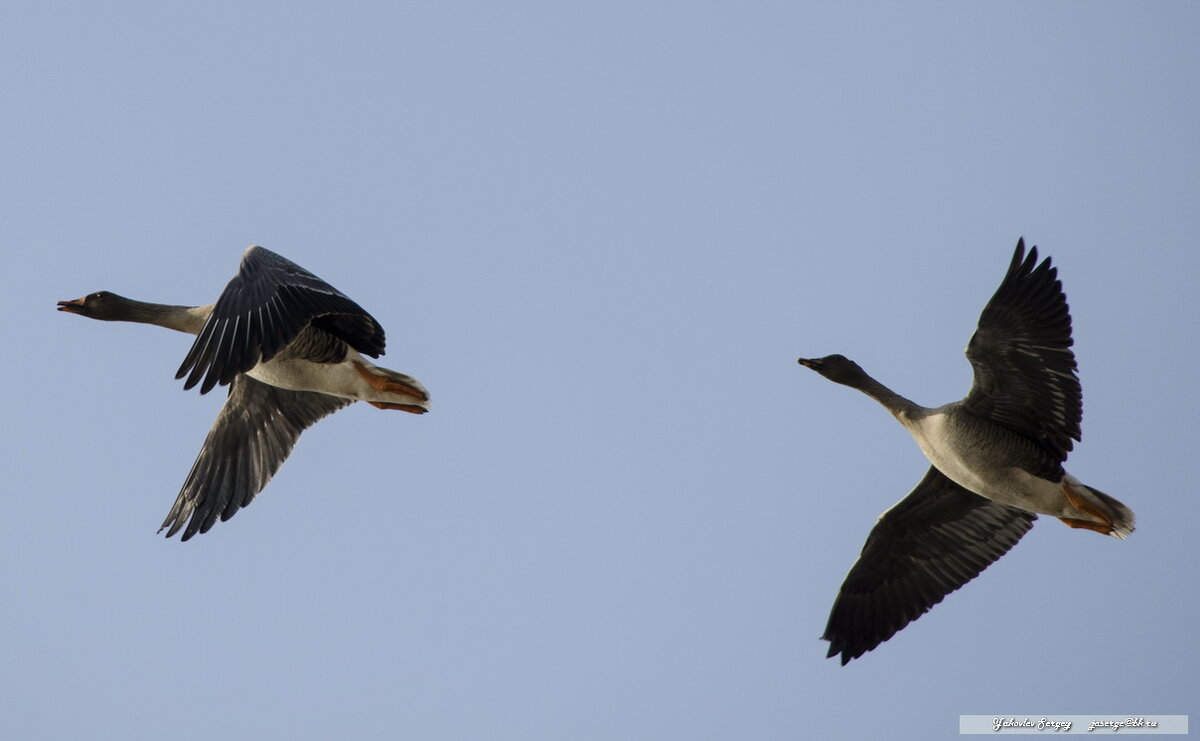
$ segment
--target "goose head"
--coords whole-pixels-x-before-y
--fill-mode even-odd
[[[75,300],[58,302],[58,310],[77,314],[98,320],[111,321],[129,321],[132,303],[129,299],[108,291],[98,291]]]
[[[799,364],[815,371],[826,378],[837,383],[854,387],[859,387],[868,376],[858,364],[842,355],[834,354],[819,358],[811,359],[801,358],[797,360]]]

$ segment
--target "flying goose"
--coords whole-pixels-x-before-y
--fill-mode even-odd
[[[428,411],[429,394],[415,378],[371,364],[363,354],[376,358],[384,353],[385,332],[375,319],[350,298],[300,266],[265,248],[253,245],[244,252],[238,272],[214,304],[199,307],[156,304],[132,300],[104,290],[75,300],[58,302],[58,310],[100,320],[149,323],[198,336],[176,374],[187,390],[199,384],[202,395],[218,385],[229,385],[229,393],[174,504],[160,530],[168,528],[168,538],[185,526],[182,541],[209,530],[218,519],[227,520],[253,500],[285,461],[302,432],[322,418],[360,399],[377,407],[420,414]]]
[[[1072,528],[1082,528],[1123,539],[1134,531],[1134,513],[1121,502],[1071,476],[1062,466],[1075,441],[1081,440],[1082,396],[1072,351],[1071,322],[1065,296],[1049,257],[1038,265],[1036,246],[1027,253],[1021,239],[1002,283],[985,308],[965,352],[974,369],[974,382],[965,399],[935,408],[923,407],[890,390],[841,354],[797,361],[828,379],[858,389],[883,405],[915,439],[931,466],[916,488],[880,517],[838,593],[823,638],[830,642],[828,658],[840,653],[842,666],[878,646],[1004,555],[1031,527],[1038,513],[1056,517]]]

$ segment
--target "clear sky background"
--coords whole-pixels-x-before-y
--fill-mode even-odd
[[[1196,437],[1200,252],[1200,7],[1192,3],[202,3],[8,3],[0,10],[3,170],[0,186],[4,381],[0,737],[16,739],[745,739],[954,737],[959,714],[1200,713]],[[818,640],[837,589],[877,516],[918,482],[927,465],[910,437],[874,402],[796,365],[795,357],[842,352],[909,398],[932,406],[962,397],[972,377],[962,350],[1022,235],[1056,260],[1071,306],[1085,400],[1084,438],[1067,467],[1136,510],[1139,530],[1124,543],[1043,519],[1012,553],[883,646],[843,669]],[[103,288],[146,301],[211,303],[254,242],[286,255],[355,298],[388,329],[386,366],[415,375],[433,392],[433,411],[422,418],[357,404],[310,429],[281,473],[249,508],[186,544],[155,535],[224,397],[185,392],[173,375],[192,340],[156,327],[100,323],[55,312],[53,303]]]

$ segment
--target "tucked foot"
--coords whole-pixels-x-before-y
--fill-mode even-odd
[[[386,402],[380,402],[370,401],[369,404],[381,409],[399,410],[417,414],[425,414],[428,410],[422,406],[411,404],[405,404]]]
[[[394,393],[414,397],[423,401],[428,401],[429,397],[427,393],[416,380],[403,374],[379,368],[369,369],[362,363],[355,361],[354,366],[359,375],[370,385],[377,390],[388,393]],[[380,408],[400,408],[395,406]]]
[[[1059,517],[1059,519],[1067,526],[1074,528],[1091,530],[1103,534],[1108,535],[1112,533],[1112,528],[1111,524],[1080,519]]]
[[[1068,483],[1063,483],[1060,487],[1071,506],[1085,514],[1092,515],[1099,518],[1101,522],[1072,518],[1058,518],[1070,527],[1088,529],[1105,534],[1111,534],[1113,530],[1113,520],[1111,514],[1097,506],[1086,498],[1077,494]]]

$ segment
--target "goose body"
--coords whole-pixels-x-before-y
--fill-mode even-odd
[[[394,391],[383,391],[368,381],[368,377],[395,373],[375,365],[351,348],[347,348],[344,360],[332,363],[318,363],[302,357],[276,357],[266,362],[261,362],[245,372],[246,376],[275,387],[296,391],[312,391],[356,401],[365,401],[369,403],[395,402],[411,404],[415,409],[405,410],[417,413],[427,412],[427,398],[420,398],[420,394],[404,392],[398,400]],[[407,377],[406,383],[414,390],[423,390],[414,379]]]
[[[360,399],[380,408],[422,413],[428,410],[429,394],[415,378],[377,366],[365,358],[383,355],[386,337],[380,323],[349,298],[302,267],[260,246],[247,248],[238,271],[214,305],[188,306],[148,303],[102,291],[58,304],[59,310],[101,320],[149,323],[198,336],[175,377],[186,377],[185,390],[199,385],[202,394],[220,385],[229,385],[229,393],[165,522],[168,538],[183,529],[183,540],[208,531],[217,520],[227,520],[256,497],[287,458],[303,430],[328,415]]]
[[[878,646],[1002,556],[1030,529],[1038,514],[1054,516],[1071,526],[1125,539],[1134,529],[1134,515],[1126,505],[1071,476],[1062,466],[1080,433],[1082,397],[1072,350],[1071,322],[1065,296],[1049,258],[1038,264],[1036,246],[1027,253],[1021,239],[1002,284],[986,306],[966,351],[976,376],[965,399],[934,408],[923,407],[889,389],[841,354],[798,361],[834,382],[856,388],[880,403],[907,429],[931,465],[925,477],[904,499],[882,514],[838,593],[823,638],[830,642],[829,657],[840,654],[843,665]]]
[[[963,488],[991,500],[1030,512],[1058,517],[1076,517],[1103,526],[1107,535],[1113,523],[1107,522],[1096,512],[1083,511],[1071,504],[1062,490],[1063,481],[1079,483],[1065,472],[1057,482],[1034,475],[1022,468],[1023,454],[1031,447],[1027,439],[1006,429],[981,422],[951,403],[912,420],[901,418],[901,422],[909,431],[925,456],[938,471]],[[1115,532],[1110,533],[1122,537],[1128,534]]]

